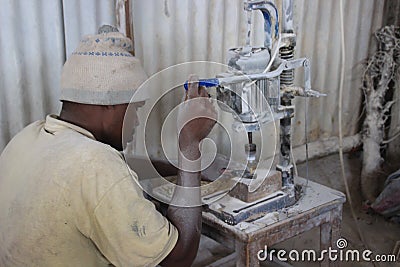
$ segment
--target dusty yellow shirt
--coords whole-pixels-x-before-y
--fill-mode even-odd
[[[0,157],[0,266],[106,266],[110,263],[117,266],[154,266],[167,256],[176,243],[178,235],[176,228],[156,210],[153,204],[144,198],[140,188],[135,181],[136,175],[128,169],[120,153],[109,146],[96,141],[91,133],[74,125],[58,120],[53,116],[48,116],[45,122],[41,121],[31,124],[18,134],[6,147]]]

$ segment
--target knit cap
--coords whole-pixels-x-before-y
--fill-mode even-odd
[[[128,52],[132,49],[132,41],[121,33],[118,32],[115,27],[105,25],[100,28],[98,35],[86,35],[80,42],[77,48],[65,63],[62,71],[61,80],[61,101],[68,101],[85,104],[102,105],[113,105],[129,103],[134,93],[147,78],[147,77],[138,59]],[[147,98],[146,92],[141,92],[135,96],[135,102],[146,100]]]

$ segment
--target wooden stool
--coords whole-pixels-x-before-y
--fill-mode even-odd
[[[203,212],[203,234],[222,244],[234,249],[235,250],[236,266],[248,266],[250,267],[259,266],[258,252],[265,249],[265,245],[269,248],[278,243],[310,230],[316,227],[320,227],[320,251],[329,247],[336,248],[336,240],[340,238],[340,234],[342,215],[342,206],[346,199],[343,193],[311,181],[307,181],[301,178],[297,178],[296,183],[306,185],[304,196],[294,205],[276,212],[270,213],[261,218],[251,222],[243,222],[233,226],[227,224],[217,218],[212,214],[207,212]],[[332,266],[336,263],[330,263],[327,256],[325,260],[321,262],[321,266]],[[233,258],[233,255],[229,255],[226,259],[222,259],[217,262],[221,263]]]

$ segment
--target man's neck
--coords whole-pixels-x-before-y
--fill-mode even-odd
[[[80,127],[92,133],[96,140],[101,141],[103,138],[103,134],[100,116],[101,111],[98,108],[94,107],[93,108],[89,107],[90,108],[79,106],[76,108],[70,107],[66,108],[64,107],[65,103],[64,102],[61,112],[60,111],[59,119],[75,125]]]

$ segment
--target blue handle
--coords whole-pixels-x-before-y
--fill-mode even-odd
[[[219,81],[218,78],[212,78],[210,79],[200,79],[199,82],[199,86],[210,87],[215,87],[219,85]],[[188,81],[186,81],[184,85],[185,90],[187,91],[188,89]]]

